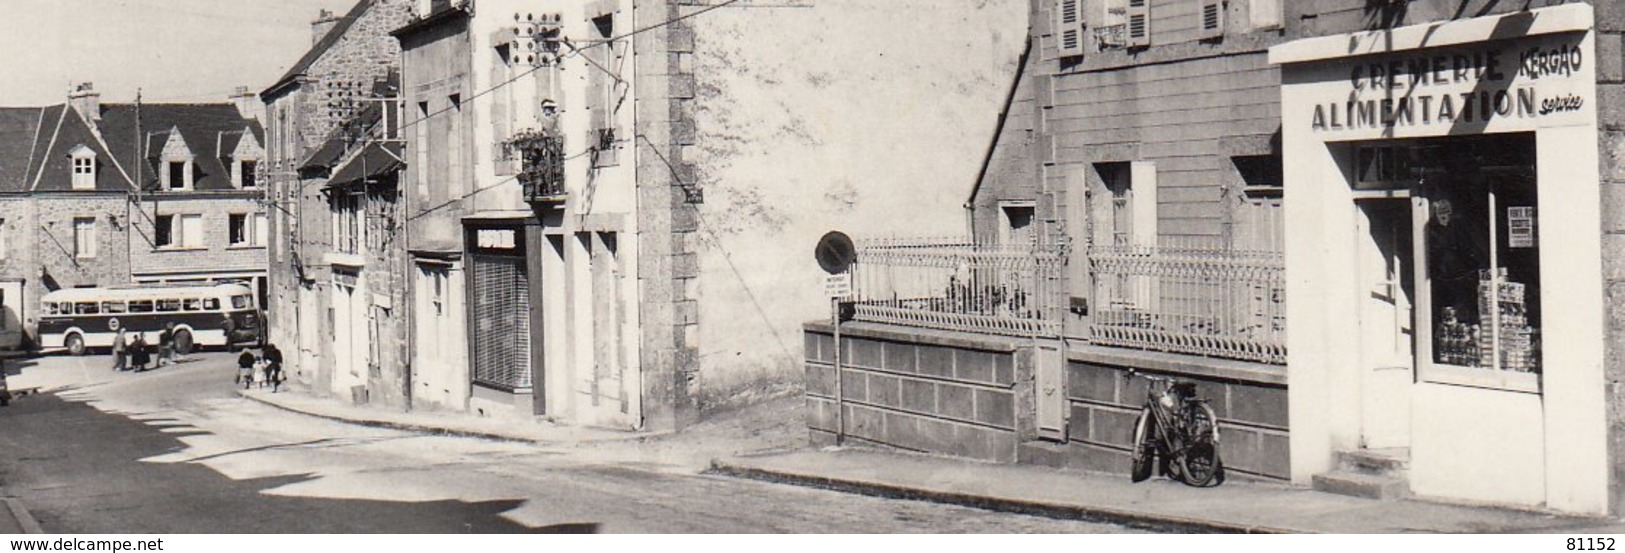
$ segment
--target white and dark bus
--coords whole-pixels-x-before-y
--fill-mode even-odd
[[[215,285],[149,285],[122,287],[63,289],[42,296],[38,329],[41,345],[45,350],[62,349],[74,355],[82,355],[90,348],[110,348],[119,329],[125,329],[128,339],[133,339],[135,333],[141,333],[148,344],[156,345],[159,334],[167,323],[175,323],[175,346],[178,353],[188,353],[199,347],[258,346],[262,339],[262,319],[252,289],[240,284],[219,284]]]

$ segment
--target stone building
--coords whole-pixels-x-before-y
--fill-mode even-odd
[[[1017,19],[1013,3],[951,8],[924,15],[919,28],[891,29],[898,14],[922,14],[918,3],[877,6],[778,2],[756,6],[639,0],[519,2],[489,0],[476,3],[421,1],[419,20],[397,31],[404,52],[407,248],[413,270],[413,403],[490,415],[540,416],[587,425],[652,430],[679,428],[706,408],[748,401],[793,388],[798,378],[795,332],[800,322],[828,308],[818,294],[819,270],[809,253],[818,236],[833,228],[873,234],[908,231],[911,225],[881,207],[909,201],[921,220],[959,229],[961,196],[942,192],[941,181],[975,174],[973,137],[991,130],[994,115],[966,119],[960,110],[990,103],[1013,68],[1015,43],[993,35],[947,36],[936,32],[963,20]],[[872,84],[887,77],[952,81],[931,106],[896,116],[899,95]],[[829,43],[829,58],[809,59],[797,44]],[[875,32],[895,35],[882,46],[863,39]],[[861,71],[840,60],[865,56]]]
[[[815,439],[836,435],[955,455],[1126,472],[1143,385],[1127,376],[1128,369],[1192,379],[1217,412],[1227,470],[1331,491],[1376,496],[1403,494],[1598,514],[1618,513],[1625,504],[1618,327],[1613,268],[1621,78],[1619,39],[1625,8],[1620,2],[1370,2],[1350,0],[1032,0],[1028,48],[968,207],[978,241],[1064,255],[1063,293],[1044,318],[1055,330],[1025,340],[860,322],[843,329],[845,394],[837,394],[829,325],[809,325],[808,370]]]
[[[346,145],[358,141],[365,128],[350,126],[365,108],[381,103],[373,94],[375,85],[400,69],[398,42],[387,33],[409,21],[413,12],[410,0],[361,0],[341,16],[325,12],[312,22],[313,46],[272,85],[260,93],[266,115],[266,171],[269,187],[271,292],[267,308],[271,329],[269,338],[286,352],[290,380],[319,394],[335,393],[353,399],[350,388],[334,389],[335,375],[367,370],[367,366],[335,368],[335,354],[373,350],[374,343],[359,342],[351,349],[349,339],[366,333],[346,334],[346,348],[335,349],[336,333],[329,314],[336,315],[334,277],[327,253],[333,251],[333,217],[327,186]],[[392,333],[386,331],[377,346],[386,351],[403,346],[399,340],[383,344]],[[354,308],[363,317],[375,316],[366,306]],[[347,275],[340,280],[354,284]]]
[[[12,347],[32,344],[33,309],[40,294],[56,289],[149,282],[209,282],[242,281],[263,291],[265,261],[262,195],[258,188],[261,126],[239,97],[229,104],[104,104],[88,82],[75,88],[64,105],[32,108],[5,108],[0,116],[0,212],[0,248],[4,251],[0,269],[0,299],[7,310],[0,328],[0,342]]]

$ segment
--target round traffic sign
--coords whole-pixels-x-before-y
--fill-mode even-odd
[[[832,275],[846,272],[855,261],[857,253],[854,242],[844,233],[837,231],[827,232],[819,241],[815,249],[815,259],[823,270]]]

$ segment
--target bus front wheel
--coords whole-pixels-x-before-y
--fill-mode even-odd
[[[81,335],[76,333],[68,336],[65,343],[68,352],[72,355],[77,356],[81,356],[85,354],[87,349]]]
[[[184,355],[191,353],[194,347],[194,345],[191,334],[186,330],[179,330],[174,335],[174,347],[177,354]]]

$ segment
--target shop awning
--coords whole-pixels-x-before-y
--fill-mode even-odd
[[[369,144],[359,153],[352,156],[337,168],[329,182],[328,187],[345,185],[371,179],[397,171],[404,166],[403,161],[404,147],[397,143],[384,143],[374,142]]]

